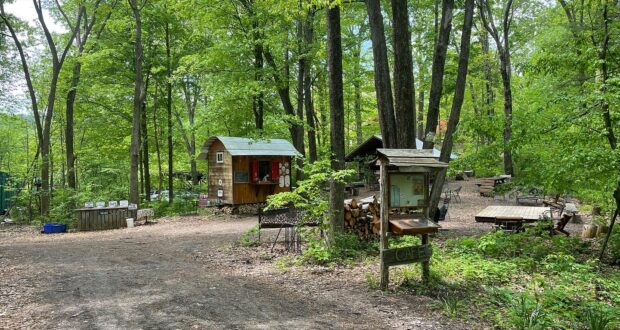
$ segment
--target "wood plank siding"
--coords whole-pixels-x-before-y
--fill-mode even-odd
[[[290,187],[280,187],[278,183],[270,184],[258,184],[254,183],[247,181],[249,182],[234,182],[233,194],[234,204],[244,204],[265,202],[267,196],[277,193],[282,192],[290,191]],[[283,156],[235,156],[233,159],[233,179],[234,177],[234,173],[248,173],[248,178],[250,178],[250,163],[253,161],[276,161],[280,163],[288,163],[290,169],[291,163],[291,157]]]
[[[217,199],[217,191],[220,186],[219,180],[223,181],[221,186],[224,191],[224,196],[221,203],[228,204],[235,204],[232,198],[233,196],[233,172],[232,157],[221,141],[216,141],[209,147],[208,158],[208,192],[209,198],[214,200]],[[223,157],[224,163],[218,163],[216,159],[218,152],[223,152],[224,158]]]
[[[126,219],[131,216],[131,213],[127,207],[113,207],[111,208],[97,208],[79,209],[75,210],[76,214],[78,231],[89,231],[125,228],[126,226]]]

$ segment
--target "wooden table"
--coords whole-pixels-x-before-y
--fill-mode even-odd
[[[494,223],[511,221],[515,222],[528,223],[535,222],[542,218],[546,214],[550,215],[550,208],[548,207],[511,206],[495,205],[487,207],[475,216],[476,222]]]

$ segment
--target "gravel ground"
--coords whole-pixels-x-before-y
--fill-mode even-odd
[[[241,233],[256,224],[256,218],[208,219],[197,217],[160,219],[158,224],[127,229],[56,235],[42,235],[30,228],[7,226],[0,229],[0,329],[291,329],[466,329],[465,325],[451,323],[429,307],[430,298],[400,294],[386,294],[368,288],[363,276],[364,266],[356,268],[326,268],[292,269],[283,274],[271,260],[266,260],[264,251],[269,251],[269,243],[254,249],[235,247]]]
[[[282,252],[268,253],[274,231],[267,232],[260,247],[244,248],[237,245],[240,235],[258,222],[255,217],[195,217],[160,218],[157,224],[127,229],[54,235],[42,235],[33,227],[0,226],[0,329],[245,329],[459,329],[484,328],[474,319],[457,323],[442,316],[430,298],[398,292],[384,292],[369,289],[366,274],[378,275],[378,264],[364,264],[351,267],[290,267],[283,269],[275,261]],[[443,230],[433,239],[442,240],[448,237],[477,234],[492,230],[492,225],[475,223],[474,215],[488,205],[511,203],[506,201],[478,196],[474,181],[450,182],[454,186],[463,185],[460,203],[452,203],[447,220],[441,223]],[[569,231],[578,232],[582,224],[568,224]]]

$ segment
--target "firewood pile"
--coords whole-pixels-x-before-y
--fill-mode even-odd
[[[380,233],[380,206],[375,196],[358,201],[355,199],[345,200],[344,207],[344,220],[345,230],[358,236],[359,239],[364,241],[371,240],[378,238]]]

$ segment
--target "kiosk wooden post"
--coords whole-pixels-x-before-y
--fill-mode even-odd
[[[439,226],[429,219],[429,212],[430,202],[429,198],[430,174],[447,167],[447,163],[439,162],[432,154],[432,150],[398,149],[378,149],[380,169],[380,189],[381,193],[380,226],[380,288],[383,290],[387,289],[389,281],[389,267],[397,265],[422,262],[422,278],[425,283],[429,281],[430,265],[429,265],[432,249],[429,240],[429,234],[438,231]],[[395,235],[421,235],[422,245],[391,249],[389,249],[389,237]],[[391,208],[399,209],[399,214],[391,214]]]
[[[387,165],[385,160],[380,160],[380,189],[381,195],[380,218],[380,259],[381,259],[380,263],[381,277],[380,284],[381,290],[386,290],[389,282],[389,265],[386,265],[385,261],[386,257],[384,254],[389,248],[389,243],[387,235],[389,224],[388,220],[389,212],[389,207],[386,205],[389,198],[387,174]]]

